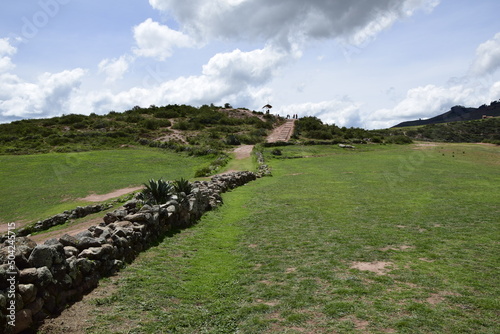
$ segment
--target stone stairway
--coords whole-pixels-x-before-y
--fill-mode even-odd
[[[285,124],[281,128],[277,138],[277,141],[281,141],[286,142],[290,139],[293,133],[295,120],[293,119],[288,119]]]

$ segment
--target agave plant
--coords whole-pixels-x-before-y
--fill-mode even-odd
[[[151,204],[156,205],[165,203],[169,200],[173,193],[174,189],[171,183],[160,178],[159,180],[150,179],[149,182],[144,184],[145,188],[140,194],[138,198],[142,200],[147,204]]]
[[[185,193],[183,194],[188,195],[190,194],[192,190],[192,186],[190,182],[187,180],[183,178],[179,179],[181,180],[176,180],[173,182],[173,186],[176,194]]]

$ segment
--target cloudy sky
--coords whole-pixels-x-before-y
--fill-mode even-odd
[[[187,104],[198,106],[211,103],[259,110],[267,103],[273,104],[273,113],[315,115],[327,123],[343,126],[358,126],[372,129],[388,127],[404,120],[431,117],[448,110],[453,105],[477,106],[500,99],[500,0],[173,0],[27,0],[19,1],[9,0],[0,2],[0,123],[26,118],[43,118],[72,113],[105,114],[112,110],[120,112],[136,106]]]

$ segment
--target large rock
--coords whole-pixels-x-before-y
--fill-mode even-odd
[[[104,259],[110,255],[113,251],[114,250],[113,246],[112,246],[108,244],[105,244],[101,246],[103,247],[91,247],[82,251],[78,256],[80,258],[87,258],[93,260],[99,260]]]
[[[28,260],[31,265],[36,268],[45,267],[51,267],[54,262],[54,257],[56,257],[56,251],[53,247],[46,245],[37,245],[33,250]]]
[[[138,223],[144,222],[148,222],[150,221],[152,217],[151,213],[145,212],[141,212],[136,214],[131,214],[124,217],[123,220],[133,222],[140,222]]]
[[[104,239],[106,239],[110,237],[111,236],[111,232],[109,228],[104,226],[96,226],[96,227],[93,232],[94,237],[100,237]]]
[[[66,258],[71,258],[69,257],[74,256],[78,255],[79,251],[76,247],[70,246],[65,246],[64,249],[64,251]]]
[[[43,287],[44,286],[46,286],[55,282],[52,274],[48,267],[44,266],[44,267],[37,268],[37,276],[38,276],[37,280],[39,285]]]
[[[94,247],[98,247],[105,243],[105,239],[101,238],[87,237],[83,237],[79,239],[79,243],[77,247],[79,250],[83,250],[87,248]]]
[[[19,278],[19,282],[23,284],[27,284],[36,282],[38,278],[38,273],[36,268],[28,268],[20,271]]]
[[[25,305],[30,303],[34,301],[36,298],[37,291],[36,287],[32,284],[19,284],[18,286],[18,290],[22,297],[23,301]]]
[[[80,243],[78,239],[68,234],[64,234],[63,236],[59,238],[59,242],[65,246],[71,246],[77,248],[79,244]]]

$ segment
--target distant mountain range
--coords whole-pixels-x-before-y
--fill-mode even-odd
[[[476,120],[488,117],[500,117],[500,100],[498,101],[494,101],[489,105],[483,105],[478,108],[468,108],[461,106],[455,106],[451,108],[451,110],[435,117],[427,119],[422,119],[411,121],[406,121],[393,126],[393,128],[401,127],[418,126],[431,124]]]

